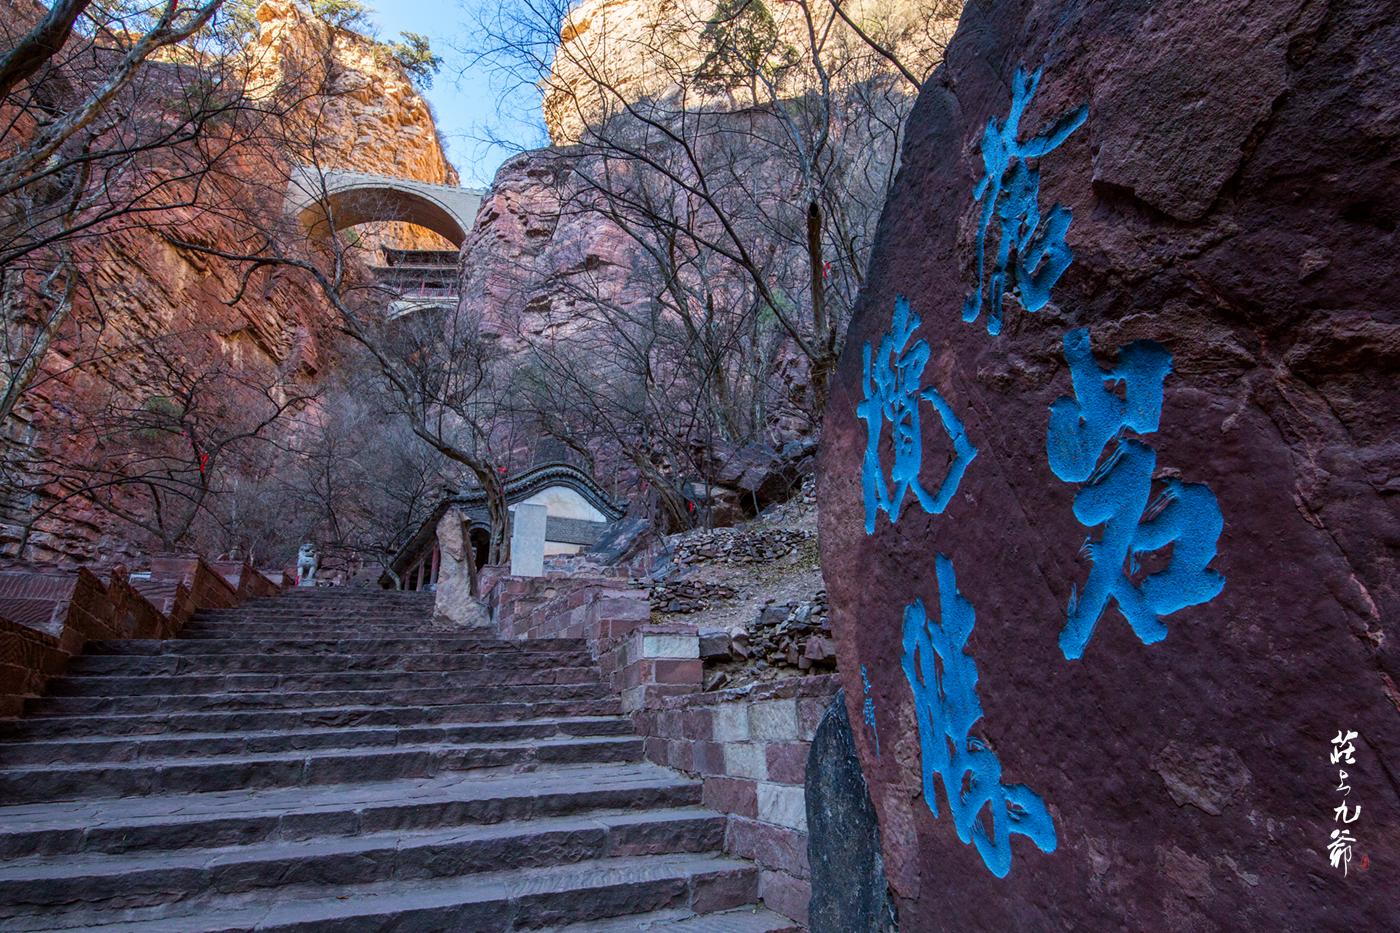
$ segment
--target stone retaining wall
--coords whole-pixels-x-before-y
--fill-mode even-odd
[[[124,568],[115,568],[106,582],[86,569],[59,572],[17,564],[0,572],[0,719],[20,716],[27,698],[41,696],[49,679],[61,674],[71,658],[81,653],[87,640],[154,639],[174,637],[198,608],[226,608],[254,596],[275,594],[280,588],[252,568],[232,565],[219,569],[197,557],[170,557],[153,559],[150,578],[132,582]]]
[[[650,622],[649,590],[609,577],[497,577],[484,581],[487,604],[502,639],[583,638],[643,737],[647,759],[704,780],[704,804],[728,816],[724,851],[753,860],[761,867],[760,894],[769,908],[805,924],[810,893],[804,784],[810,743],[828,703],[839,687],[835,676],[809,676],[727,691],[703,692],[699,631],[693,624]]]

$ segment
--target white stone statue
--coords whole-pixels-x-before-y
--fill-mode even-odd
[[[316,576],[319,566],[319,554],[316,546],[309,542],[301,545],[297,560],[297,586],[314,586],[316,582]]]

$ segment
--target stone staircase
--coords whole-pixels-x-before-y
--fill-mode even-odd
[[[227,610],[201,612],[173,641],[95,642],[20,720],[0,728],[0,929],[113,931],[368,930],[770,931],[792,929],[791,922],[756,906],[757,868],[721,853],[725,818],[700,806],[700,783],[642,760],[642,746],[579,640],[511,642],[432,627],[430,597],[418,594],[301,589]]]

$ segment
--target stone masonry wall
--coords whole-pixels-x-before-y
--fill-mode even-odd
[[[150,579],[131,583],[124,568],[114,569],[107,583],[86,569],[69,572],[46,571],[18,565],[0,571],[0,719],[21,715],[27,698],[41,696],[49,679],[61,675],[70,659],[81,653],[87,640],[173,638],[198,608],[228,608],[250,597],[272,595],[279,588],[251,567],[235,566],[219,569],[197,557],[167,557],[153,560]]]
[[[651,622],[648,590],[612,577],[499,577],[482,581],[487,604],[502,639],[583,638],[644,739],[646,758],[704,780],[704,804],[728,816],[724,851],[754,860],[761,867],[760,894],[767,907],[805,924],[810,894],[804,785],[806,763],[812,737],[838,684],[834,676],[804,677],[729,691],[703,692],[699,630],[692,624]]]
[[[728,815],[724,851],[755,861],[761,867],[759,894],[769,908],[805,924],[811,895],[805,793],[806,766],[811,742],[825,709],[839,686],[834,675],[795,678],[738,690],[691,693],[659,699],[656,704],[633,713],[645,741],[648,759],[703,779],[705,805]]]

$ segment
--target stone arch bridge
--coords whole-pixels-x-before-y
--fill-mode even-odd
[[[431,184],[403,178],[358,172],[299,167],[289,183],[286,205],[288,212],[297,217],[308,232],[324,235],[328,224],[335,230],[375,221],[398,221],[419,225],[439,234],[460,248],[473,223],[484,192],[474,189]]]

